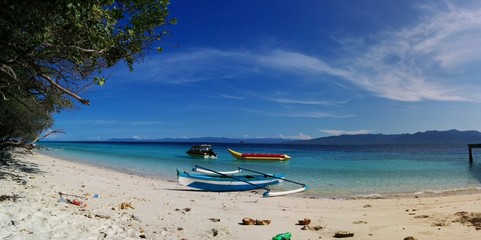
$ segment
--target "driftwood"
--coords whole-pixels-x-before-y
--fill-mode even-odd
[[[29,142],[26,142],[25,140],[17,138],[12,138],[1,140],[0,141],[0,151],[9,147],[23,148],[32,153],[31,150],[32,150],[39,147],[35,143],[42,139],[43,139],[52,134],[63,133],[65,133],[61,130],[54,130],[44,134],[46,135],[36,137],[33,141]]]

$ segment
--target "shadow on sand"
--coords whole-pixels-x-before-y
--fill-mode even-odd
[[[46,172],[41,171],[36,163],[26,162],[14,156],[19,156],[23,154],[26,156],[31,153],[17,152],[13,154],[11,152],[3,151],[0,154],[0,181],[10,179],[26,185],[26,180],[21,178],[25,177],[25,174],[42,174]]]

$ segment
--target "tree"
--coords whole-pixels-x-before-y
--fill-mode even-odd
[[[102,75],[102,71],[124,60],[132,71],[135,60],[140,60],[143,54],[153,48],[160,50],[161,39],[167,34],[165,27],[175,23],[175,19],[168,19],[168,10],[169,0],[51,0],[41,1],[3,0],[0,5],[0,126],[10,126],[7,121],[32,120],[32,129],[24,128],[27,133],[19,134],[31,137],[30,133],[38,133],[39,129],[43,130],[50,125],[51,115],[56,112],[74,107],[76,102],[88,105],[90,100],[82,98],[80,94],[93,85],[103,85],[106,80]],[[44,124],[36,124],[34,119],[41,119]],[[1,131],[0,138],[9,135]]]

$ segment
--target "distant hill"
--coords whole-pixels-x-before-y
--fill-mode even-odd
[[[115,138],[107,140],[113,142],[176,142],[199,143],[244,143],[249,144],[247,143],[256,144],[276,144],[294,141],[293,139],[271,138],[258,138],[244,139],[236,138],[214,137],[202,137],[200,138],[173,138],[151,139],[147,139],[125,138]]]
[[[481,132],[475,131],[460,131],[453,129],[454,130],[442,131],[433,131],[419,132],[412,134],[393,134],[389,135],[383,134],[370,134],[350,135],[346,135],[323,137],[314,139],[290,142],[290,144],[328,145],[464,145],[474,143],[481,143]]]

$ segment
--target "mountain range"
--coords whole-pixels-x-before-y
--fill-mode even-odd
[[[470,130],[472,131],[461,131],[453,129],[454,130],[441,131],[431,130],[433,131],[419,132],[412,134],[370,134],[348,135],[332,136],[300,141],[291,142],[291,144],[331,145],[464,145],[476,143],[481,143],[481,132]]]
[[[173,138],[151,139],[147,139],[125,138],[115,138],[107,140],[110,142],[176,142],[197,143],[240,143],[263,144],[276,144],[290,142],[295,140],[293,139],[271,138],[251,138],[247,139],[219,137],[201,137],[197,138]]]
[[[472,130],[468,131],[461,131],[453,129],[452,130],[442,131],[433,130],[424,132],[419,132],[412,134],[407,133],[403,134],[370,134],[346,135],[322,137],[308,140],[300,140],[276,138],[259,138],[245,139],[233,138],[215,137],[193,138],[170,138],[142,140],[136,139],[111,139],[108,141],[117,142],[181,142],[204,143],[241,143],[264,144],[290,144],[313,145],[463,145],[477,143],[481,143],[481,132]]]

